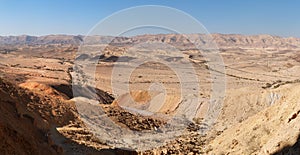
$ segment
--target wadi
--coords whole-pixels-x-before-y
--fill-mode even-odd
[[[220,155],[235,154],[300,154],[300,48],[300,39],[265,35],[214,34],[209,35],[197,34],[147,34],[128,37],[124,36],[83,36],[79,35],[15,36],[0,36],[0,139],[0,152],[4,154],[148,154],[210,154]]]

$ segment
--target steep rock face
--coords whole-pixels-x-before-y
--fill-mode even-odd
[[[78,130],[74,133],[68,133],[66,137],[59,132],[59,127],[76,123],[76,128],[80,129],[85,127],[79,119],[73,103],[61,91],[61,89],[55,89],[47,85],[34,82],[25,82],[18,85],[0,77],[0,135],[1,139],[0,144],[0,150],[1,154],[25,154],[83,154],[114,154],[118,155],[129,154],[138,154],[135,151],[112,148],[104,144],[98,143],[99,140],[94,138],[97,143],[93,145],[101,146],[99,148],[88,146],[81,143],[77,143],[74,140],[82,135],[85,140],[89,142],[93,140],[86,138],[87,134],[91,136],[93,135],[89,132],[83,133]]]
[[[5,89],[12,89],[13,85],[6,83],[1,80],[0,83],[0,113],[1,117],[0,122],[0,135],[1,139],[0,144],[0,150],[1,154],[56,154],[60,153],[59,147],[53,144],[49,143],[47,133],[47,129],[49,124],[35,113],[27,110],[26,106],[23,102],[22,97],[18,98],[13,97],[10,93],[13,93]],[[18,90],[14,92],[22,94],[23,90]]]
[[[295,101],[298,94],[299,87],[287,87],[281,90],[280,100],[273,104],[273,102],[265,102],[273,106],[262,112],[258,112],[265,108],[264,101],[258,102],[261,106],[261,108],[250,106],[256,104],[256,97],[262,95],[267,96],[256,90],[262,86],[258,85],[254,90],[257,94],[251,92],[246,88],[244,89],[246,93],[240,93],[227,99],[230,106],[224,113],[225,118],[231,117],[232,121],[225,122],[234,126],[231,128],[221,129],[222,134],[215,139],[211,144],[212,149],[210,153],[225,153],[229,152],[233,154],[261,154],[278,153],[282,148],[288,148],[288,146],[299,146],[299,138],[298,143],[294,144],[299,133],[297,130],[298,115],[297,103]],[[45,84],[44,77],[38,82],[26,82],[18,86],[28,89],[28,93],[23,93],[24,90],[11,85],[1,87],[3,98],[0,97],[2,110],[0,109],[2,114],[8,113],[9,119],[5,119],[0,126],[0,133],[4,138],[2,146],[8,148],[7,151],[20,150],[30,150],[28,152],[39,153],[33,145],[36,143],[44,143],[45,135],[44,129],[49,129],[49,122],[55,123],[61,125],[68,125],[68,120],[73,119],[72,107],[65,107],[68,103],[61,104],[61,100],[73,98],[72,89],[70,85],[61,84],[49,86]],[[248,54],[247,51],[257,51],[257,60],[264,61],[263,56],[260,52],[269,54],[276,50],[278,55],[271,56],[275,58],[289,58],[289,56],[299,62],[297,53],[299,46],[299,39],[293,38],[283,38],[266,35],[249,36],[212,34],[212,38],[217,42],[219,47],[226,49],[221,53],[236,58],[242,57],[240,53]],[[74,40],[82,41],[83,36],[54,36],[35,37],[25,36],[11,38],[12,44],[45,44],[35,56],[39,56],[46,53],[44,47],[49,46],[49,54],[45,57],[55,56],[59,61],[58,68],[62,67],[65,62],[64,57],[70,55],[68,51],[77,52],[77,49],[73,48],[60,49],[60,46],[52,45],[47,44],[64,44],[74,43]],[[100,55],[101,62],[111,62],[116,60],[119,56],[117,50],[134,43],[149,42],[156,42],[167,43],[178,46],[181,49],[193,49],[193,46],[189,46],[190,42],[182,35],[168,34],[166,35],[146,35],[131,37],[118,37],[112,41],[113,48],[109,51],[111,55]],[[13,72],[19,70],[23,70],[31,76],[23,76],[26,78],[33,76],[38,76],[42,75],[33,71],[39,71],[38,68],[45,69],[42,73],[49,73],[50,71],[56,74],[64,73],[67,69],[58,71],[49,64],[37,66],[30,65],[37,64],[31,56],[28,59],[31,69],[26,66],[25,59],[19,59],[9,59],[8,68]],[[101,103],[107,105],[111,103],[113,98],[102,91],[96,89],[86,88],[78,90],[78,94],[90,98],[89,94],[97,94],[99,101],[106,101]],[[266,76],[257,77],[259,68],[254,68],[254,76],[249,73],[236,71],[229,74],[231,78],[239,78],[238,80],[256,81],[256,78],[263,79],[262,82],[268,82],[273,80],[265,80]],[[287,70],[288,74],[281,79],[285,81],[292,73],[294,78],[299,78],[298,74],[299,64],[289,61],[291,68]],[[92,44],[104,43],[109,42],[114,37],[96,36],[88,37]],[[237,108],[231,103],[236,103],[240,105],[246,105],[250,103],[247,117],[242,117],[241,122],[237,125],[236,115],[245,112],[243,106]],[[20,124],[21,128],[27,128],[26,133],[30,134],[42,132],[40,134],[34,135],[34,139],[28,138],[23,130],[14,125],[20,122],[27,122],[25,125]],[[59,147],[53,146],[46,141],[42,148],[53,150],[55,154],[60,151]],[[77,125],[73,131],[73,127],[64,129],[67,134],[72,128],[72,133],[68,135],[72,138],[78,137]],[[120,117],[116,117],[116,120],[124,124],[133,122],[132,116],[126,113],[127,117],[131,119],[125,120]],[[199,40],[201,44],[207,44],[201,35],[193,34],[191,36]],[[197,149],[194,142],[189,139],[185,140],[189,148]],[[80,145],[82,141],[87,142],[91,139],[86,134],[82,134],[82,139],[78,138]],[[176,150],[182,146],[180,142],[175,148],[173,144],[170,144],[170,150]],[[22,52],[32,54],[34,49],[28,48]],[[130,127],[139,129],[141,124],[134,123]],[[120,112],[110,111],[111,115],[115,116],[119,116]],[[270,89],[277,89],[278,83],[274,82]],[[285,60],[277,61],[273,61],[280,67],[285,66],[278,62]],[[236,55],[231,55],[230,51],[235,51],[240,52]],[[285,55],[280,55],[286,53],[293,53],[288,51],[293,51],[297,54]],[[38,120],[45,121],[45,123],[34,123]],[[49,74],[48,78],[52,81],[54,77]],[[14,146],[13,141],[18,141],[18,146]],[[57,48],[59,52],[55,52],[50,48]],[[4,54],[9,55],[9,52],[4,49]],[[189,58],[194,59],[195,55],[191,54]],[[6,120],[15,120],[13,124]],[[5,55],[1,55],[4,61],[6,59]],[[43,140],[36,142],[26,142],[36,140]],[[17,48],[23,46],[12,46],[10,47]],[[12,99],[5,99],[7,95]],[[142,99],[148,98],[146,94]],[[279,79],[274,76],[274,81]],[[275,98],[271,93],[270,98]],[[230,110],[232,115],[227,115]],[[69,150],[71,154],[75,150]],[[19,116],[14,118],[10,115]],[[234,93],[241,90],[234,90]],[[38,128],[35,124],[41,125]],[[251,49],[249,50],[239,50],[241,49]],[[273,75],[281,75],[281,73],[275,74]],[[279,89],[284,88],[279,85]],[[76,149],[81,147],[76,145]],[[250,57],[244,57],[246,60]],[[283,152],[289,152],[284,149]],[[14,153],[18,154],[22,151]],[[50,62],[57,62],[53,60]],[[44,61],[44,59],[38,61]]]
[[[300,127],[299,120],[300,122],[300,117],[298,116],[300,112],[299,85],[287,85],[279,89],[281,89],[282,96],[279,102],[262,111],[242,122],[226,130],[219,136],[210,143],[210,153],[219,154],[273,154],[278,152],[288,146],[291,146],[295,144],[300,133]],[[298,150],[294,150],[293,154],[299,154],[299,148]]]

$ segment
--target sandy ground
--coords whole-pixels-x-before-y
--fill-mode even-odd
[[[184,98],[189,98],[189,95],[199,96],[200,100],[195,105],[190,105],[195,112],[190,118],[196,122],[186,127],[182,135],[167,143],[144,153],[181,154],[201,154],[271,154],[296,143],[299,133],[298,117],[294,116],[298,111],[300,64],[298,48],[271,48],[235,46],[229,46],[227,44],[221,46],[220,55],[224,62],[224,71],[220,72],[210,68],[204,57],[194,58],[195,51],[189,50],[183,51],[182,58],[175,57],[162,53],[160,55],[172,62],[181,61],[190,63],[196,73],[186,72],[185,77],[195,75],[199,81],[195,87],[195,81],[183,83],[174,69],[159,62],[147,62],[137,67],[132,66],[131,60],[120,62],[111,61],[112,56],[120,56],[124,50],[119,47],[105,54],[106,59],[101,60],[96,64],[85,65],[83,69],[86,75],[95,73],[95,87],[101,91],[103,101],[113,101],[102,95],[109,95],[116,100],[111,104],[101,104],[106,114],[110,115],[112,120],[122,127],[132,130],[155,130],[160,124],[164,124],[165,118],[172,117],[177,115]],[[75,104],[70,95],[71,87],[57,87],[63,85],[70,86],[71,76],[76,76],[74,72],[74,60],[77,48],[73,45],[58,45],[56,46],[18,46],[16,51],[0,55],[0,68],[2,78],[13,83],[18,87],[36,93],[49,96],[62,104],[52,105],[49,114],[55,115],[54,120],[59,120],[59,113],[65,114],[65,104]],[[225,77],[224,83],[226,84],[225,95],[222,108],[214,125],[205,136],[199,135],[196,131],[207,112],[212,94],[213,74],[216,73]],[[91,147],[97,150],[113,149],[102,140],[95,138],[91,132],[76,118],[70,119],[57,129],[63,136],[80,145]],[[144,117],[145,113],[135,111],[129,108],[141,109],[155,113],[155,118]],[[46,118],[48,113],[41,107],[40,113]],[[128,83],[128,89],[121,87]],[[131,73],[127,73],[130,68],[134,68]],[[135,121],[140,119],[141,125]],[[193,92],[194,87],[199,89]],[[181,89],[184,84],[186,89]],[[35,109],[35,106],[27,107]],[[158,102],[152,106],[154,101]]]

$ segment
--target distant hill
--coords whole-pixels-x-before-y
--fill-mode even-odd
[[[0,36],[0,45],[30,45],[65,44],[69,44],[80,45],[85,38],[85,44],[107,44],[120,45],[136,43],[149,42],[156,42],[167,43],[173,45],[177,45],[188,46],[192,43],[184,36],[188,36],[196,40],[200,45],[204,45],[209,44],[207,41],[206,36],[202,34],[190,34],[186,35],[174,34],[158,34],[156,35],[142,35],[130,37],[122,37],[100,36],[90,36],[86,37],[81,35],[73,36],[75,35],[51,35],[36,37],[38,36],[30,36],[26,35],[18,36]],[[300,48],[300,39],[291,37],[287,38],[269,35],[252,35],[226,34],[212,34],[211,36],[217,45],[222,48],[255,48]]]

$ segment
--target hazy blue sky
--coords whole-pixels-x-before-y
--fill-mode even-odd
[[[19,35],[23,34],[36,35],[59,34],[85,34],[96,24],[102,19],[117,11],[130,7],[141,5],[160,5],[172,7],[184,11],[197,19],[212,33],[226,33],[249,34],[269,34],[283,36],[289,36],[300,37],[300,1],[286,0],[253,0],[249,1],[237,0],[205,0],[191,1],[163,0],[159,1],[153,0],[144,1],[138,0],[103,1],[65,0],[26,0],[0,0],[0,35]]]

